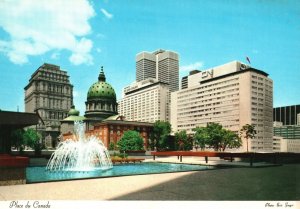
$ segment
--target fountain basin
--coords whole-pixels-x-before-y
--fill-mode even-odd
[[[124,176],[135,175],[154,174],[163,173],[177,172],[192,171],[197,171],[201,170],[214,169],[214,166],[182,164],[168,163],[152,163],[144,162],[146,163],[130,164],[126,164],[116,165],[111,169],[106,170],[80,171],[75,171],[71,172],[65,171],[52,172],[45,170],[45,166],[35,167],[28,167],[26,171],[26,175],[27,183],[49,182],[56,181],[83,179],[99,178],[112,177]]]

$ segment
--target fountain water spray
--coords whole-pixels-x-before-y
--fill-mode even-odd
[[[60,142],[55,152],[51,156],[46,167],[46,170],[55,171],[91,171],[99,169],[100,170],[104,170],[112,168],[112,164],[109,153],[104,145],[101,140],[94,136],[87,137],[86,139],[84,129],[85,131],[84,123],[80,121],[75,121],[74,124],[75,139],[67,139],[66,141]]]

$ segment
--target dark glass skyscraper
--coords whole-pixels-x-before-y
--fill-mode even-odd
[[[285,125],[297,125],[297,114],[299,114],[300,112],[300,105],[291,105],[293,106],[289,106],[279,107],[273,108],[273,121],[275,121],[282,122],[284,126]]]

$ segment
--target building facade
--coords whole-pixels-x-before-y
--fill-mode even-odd
[[[272,128],[274,128],[273,147],[273,151],[276,152],[293,152],[300,153],[300,126],[296,125],[277,125]]]
[[[119,118],[112,120],[109,118],[100,123],[96,124],[94,128],[95,129],[86,133],[89,135],[93,135],[99,137],[103,142],[106,147],[108,147],[112,143],[116,146],[118,141],[121,139],[125,131],[132,130],[139,132],[141,137],[143,138],[144,144],[144,148],[147,149],[150,136],[150,134],[153,128],[153,124],[151,123],[140,122],[132,121],[125,121]]]
[[[297,125],[297,114],[300,114],[300,105],[293,105],[289,106],[286,106],[273,108],[273,121],[275,121],[282,122],[284,126],[285,125]]]
[[[95,136],[102,141],[104,145],[108,148],[109,148],[111,143],[116,147],[118,141],[122,138],[123,134],[127,131],[132,130],[139,132],[144,141],[144,148],[147,150],[150,137],[150,134],[153,129],[153,125],[154,124],[150,123],[131,121],[125,121],[122,116],[119,116],[115,115],[117,116],[112,116],[100,122],[100,120],[98,123],[94,124],[93,129],[85,131],[85,135],[86,137],[93,136]],[[68,133],[63,134],[63,138],[66,140],[67,139],[74,139],[74,134],[70,132]]]
[[[119,102],[119,114],[125,116],[126,120],[133,121],[148,122],[152,123],[158,120],[167,121],[169,120],[169,100],[170,102],[169,93],[169,89],[168,84],[150,78],[148,79],[134,83],[127,87],[123,88],[123,98]]]
[[[53,146],[55,146],[57,138],[60,132],[60,120],[64,119],[67,115],[70,108],[73,103],[73,86],[70,82],[69,77],[66,71],[61,70],[59,66],[54,65],[45,63],[36,70],[32,75],[26,87],[24,88],[25,92],[25,112],[38,112],[38,113],[42,119],[37,127],[38,131],[42,134],[43,138],[47,136],[51,136]]]
[[[168,84],[171,92],[179,90],[179,57],[177,53],[170,51],[162,50],[158,50],[152,53],[146,52],[142,52],[136,55],[136,80],[137,82],[145,80],[149,78],[154,78],[160,81]]]
[[[202,72],[198,72],[192,75],[188,79],[188,88],[183,89],[172,93],[171,98],[171,121],[173,132],[185,130],[189,133],[193,133],[192,129],[198,126],[205,126],[210,122],[220,123],[224,128],[237,132],[246,124],[254,124],[257,132],[255,138],[249,141],[250,151],[272,151],[273,123],[272,115],[273,103],[273,83],[266,72],[258,70],[239,62],[235,61],[216,67],[212,68]],[[245,151],[247,146],[245,138],[243,140],[243,146],[241,149]]]

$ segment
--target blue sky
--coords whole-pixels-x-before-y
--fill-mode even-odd
[[[245,57],[250,57],[252,67],[266,71],[274,82],[274,107],[287,105],[300,104],[300,1],[260,0],[255,1],[231,0],[214,1],[190,0],[102,0],[95,0],[91,1],[83,0],[52,0],[50,4],[48,0],[12,0],[10,1],[0,1],[0,109],[5,110],[16,111],[18,106],[20,111],[24,111],[24,89],[32,73],[45,62],[59,65],[62,69],[67,70],[74,88],[74,104],[84,115],[84,104],[88,89],[97,79],[101,66],[103,66],[108,81],[115,89],[120,100],[122,88],[135,80],[135,55],[142,51],[153,51],[157,49],[165,49],[175,51],[180,54],[180,76],[187,75],[190,68],[206,69],[235,60],[246,62]]]

